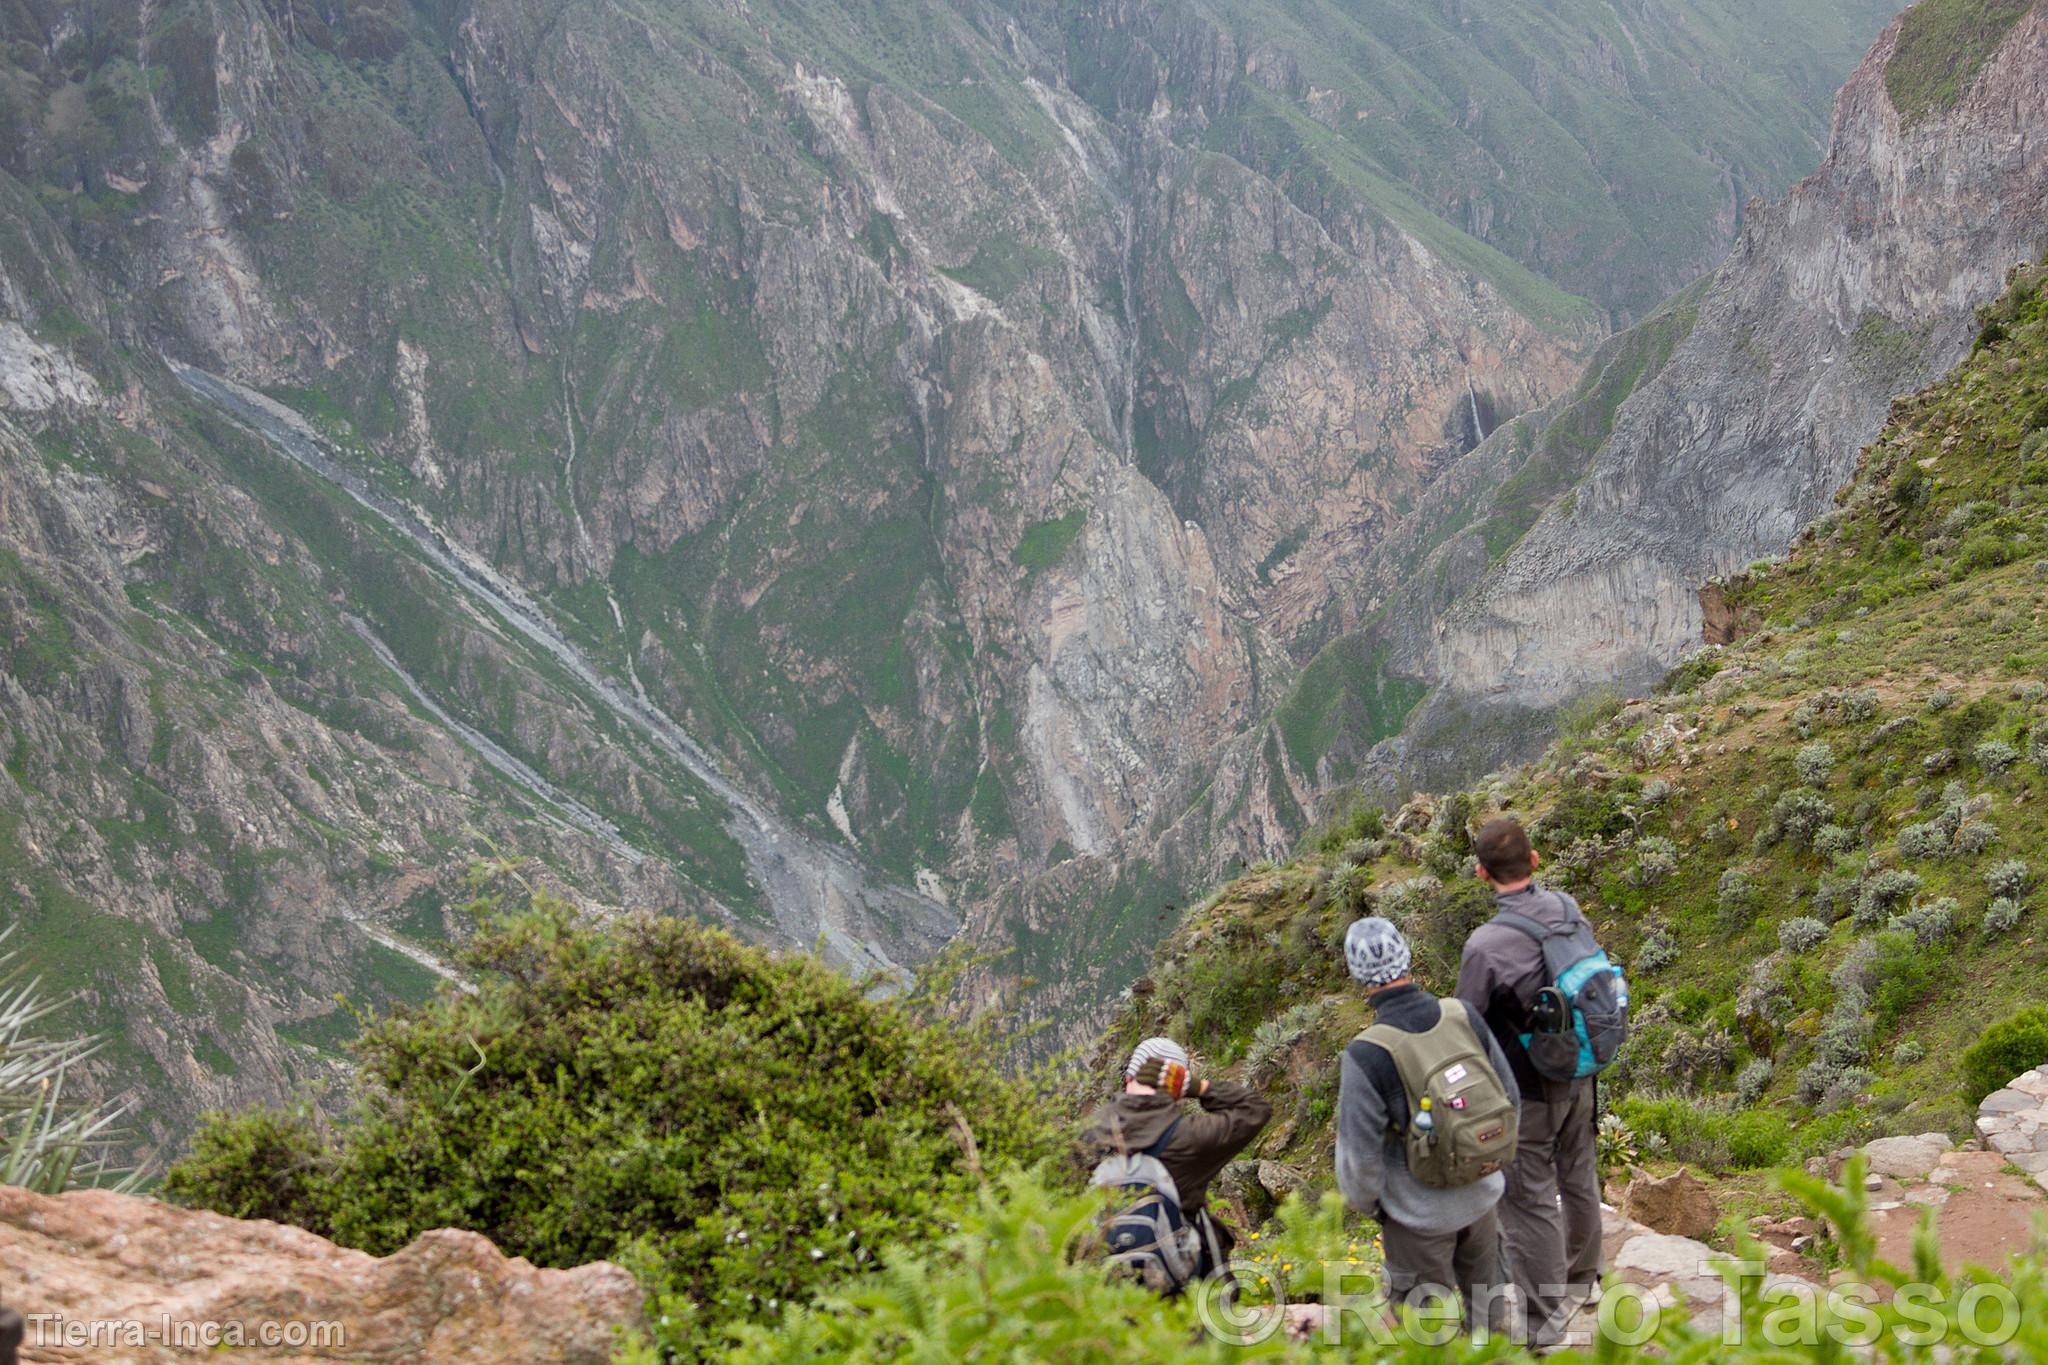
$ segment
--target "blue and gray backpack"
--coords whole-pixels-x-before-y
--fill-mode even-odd
[[[1535,940],[1542,951],[1546,980],[1531,1009],[1531,1030],[1520,1037],[1537,1074],[1562,1082],[1597,1075],[1611,1064],[1627,1035],[1629,998],[1625,977],[1595,940],[1590,923],[1581,915],[1565,926],[1551,926],[1511,911],[1500,911],[1494,920]]]
[[[1199,1264],[1200,1244],[1196,1233],[1183,1216],[1178,1187],[1159,1158],[1180,1123],[1176,1118],[1153,1144],[1137,1151],[1116,1153],[1100,1160],[1093,1173],[1090,1186],[1114,1190],[1122,1199],[1101,1225],[1107,1263],[1113,1273],[1128,1275],[1161,1295],[1178,1295],[1194,1277]]]

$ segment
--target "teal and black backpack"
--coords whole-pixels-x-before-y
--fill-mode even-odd
[[[1624,975],[1595,941],[1590,924],[1580,915],[1569,925],[1554,927],[1511,911],[1500,911],[1494,921],[1533,938],[1542,950],[1546,979],[1531,1009],[1531,1031],[1520,1036],[1537,1073],[1551,1080],[1565,1081],[1597,1075],[1611,1064],[1627,1036],[1629,996]]]

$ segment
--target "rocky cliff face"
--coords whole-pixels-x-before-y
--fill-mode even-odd
[[[333,1065],[351,1019],[333,1003],[417,999],[443,967],[469,858],[516,850],[589,901],[702,912],[865,968],[915,962],[961,925],[1021,950],[1005,972],[1059,978],[1038,1007],[1068,1017],[1099,1002],[1194,864],[1279,839],[1301,815],[1261,725],[1305,658],[1371,606],[1355,585],[1481,434],[1564,393],[1605,326],[1732,231],[1733,181],[1783,183],[1818,103],[1780,92],[1745,112],[1725,3],[1693,0],[1690,29],[1635,6],[1509,4],[1483,33],[1428,4],[1268,15],[1171,5],[675,4],[648,11],[502,0],[322,7],[285,0],[175,0],[142,8],[53,1],[9,10],[0,97],[0,433],[6,644],[0,850],[33,958],[117,1036],[100,1078],[145,1088],[152,1134],[172,1139],[200,1106],[277,1094]],[[1556,235],[1564,180],[1623,205],[1626,269]],[[1791,64],[1823,67],[1875,0],[1772,19]],[[1599,151],[1645,118],[1678,157],[1646,180]],[[1697,232],[1660,254],[1652,207],[1675,194]],[[1505,187],[1475,197],[1448,165]]]
[[[2035,152],[2048,111],[2048,20],[2039,6],[2012,5],[1974,36],[1982,51],[1940,55],[1963,73],[1941,101],[1920,101],[1916,23],[1945,23],[1944,6],[1923,6],[1893,23],[1840,94],[1827,163],[1779,204],[1754,206],[1736,250],[1713,276],[1602,353],[1571,400],[1502,431],[1445,476],[1411,581],[1391,592],[1368,633],[1346,646],[1362,663],[1345,681],[1352,690],[1400,681],[1430,687],[1404,738],[1366,755],[1380,736],[1354,727],[1306,753],[1289,775],[1304,789],[1361,772],[1380,786],[1474,774],[1541,741],[1547,711],[1599,684],[1645,689],[1723,620],[1704,620],[1700,586],[1755,559],[1780,553],[1800,529],[1824,513],[1898,396],[1952,367],[1976,332],[1975,309],[1997,296],[2012,266],[2048,250],[2048,167]]]

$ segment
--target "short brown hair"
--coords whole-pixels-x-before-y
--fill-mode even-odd
[[[1487,822],[1474,838],[1474,854],[1494,882],[1511,883],[1526,879],[1533,874],[1532,846],[1524,827],[1514,818],[1500,817]]]

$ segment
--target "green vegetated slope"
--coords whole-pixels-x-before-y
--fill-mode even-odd
[[[1635,985],[1634,1036],[1602,1091],[1630,1123],[1683,1158],[1718,1167],[1764,1167],[1893,1130],[1967,1132],[1988,1074],[2048,1061],[2048,1036],[2037,1025],[2010,1031],[1995,1058],[1968,1060],[1981,1032],[2022,1006],[2048,1001],[2038,910],[2048,859],[2048,618],[2048,302],[2035,269],[1987,314],[1979,346],[1948,380],[1898,405],[1834,512],[1806,532],[1788,555],[1719,584],[1744,639],[1700,652],[1646,700],[1595,699],[1563,718],[1563,736],[1541,759],[1460,792],[1342,818],[1286,865],[1257,867],[1190,914],[1126,1004],[1104,1047],[1111,1053],[1156,1030],[1173,1033],[1270,1088],[1280,1116],[1261,1154],[1318,1164],[1329,1157],[1338,1050],[1366,1018],[1338,951],[1347,923],[1375,911],[1407,925],[1425,984],[1448,991],[1464,936],[1491,913],[1490,895],[1467,874],[1470,830],[1498,811],[1527,821],[1545,860],[1543,878],[1577,895]]]
[[[2032,0],[1925,0],[1908,11],[1893,55],[1885,70],[1886,87],[1903,124],[1910,126],[1954,107],[2009,31],[2032,6]]]
[[[1207,130],[1206,143],[1240,155],[1253,146],[1300,156],[1308,194],[1318,177],[1379,178],[1405,188],[1429,211],[1564,288],[1623,314],[1640,316],[1721,255],[1744,200],[1782,190],[1814,164],[1836,86],[1898,7],[1886,0],[1783,6],[1744,0],[1682,6],[1583,0],[1488,5],[1482,13],[1381,0],[1357,4],[1260,2],[1248,4],[1191,3],[1186,7],[1233,36],[1257,69],[1248,98]]]

